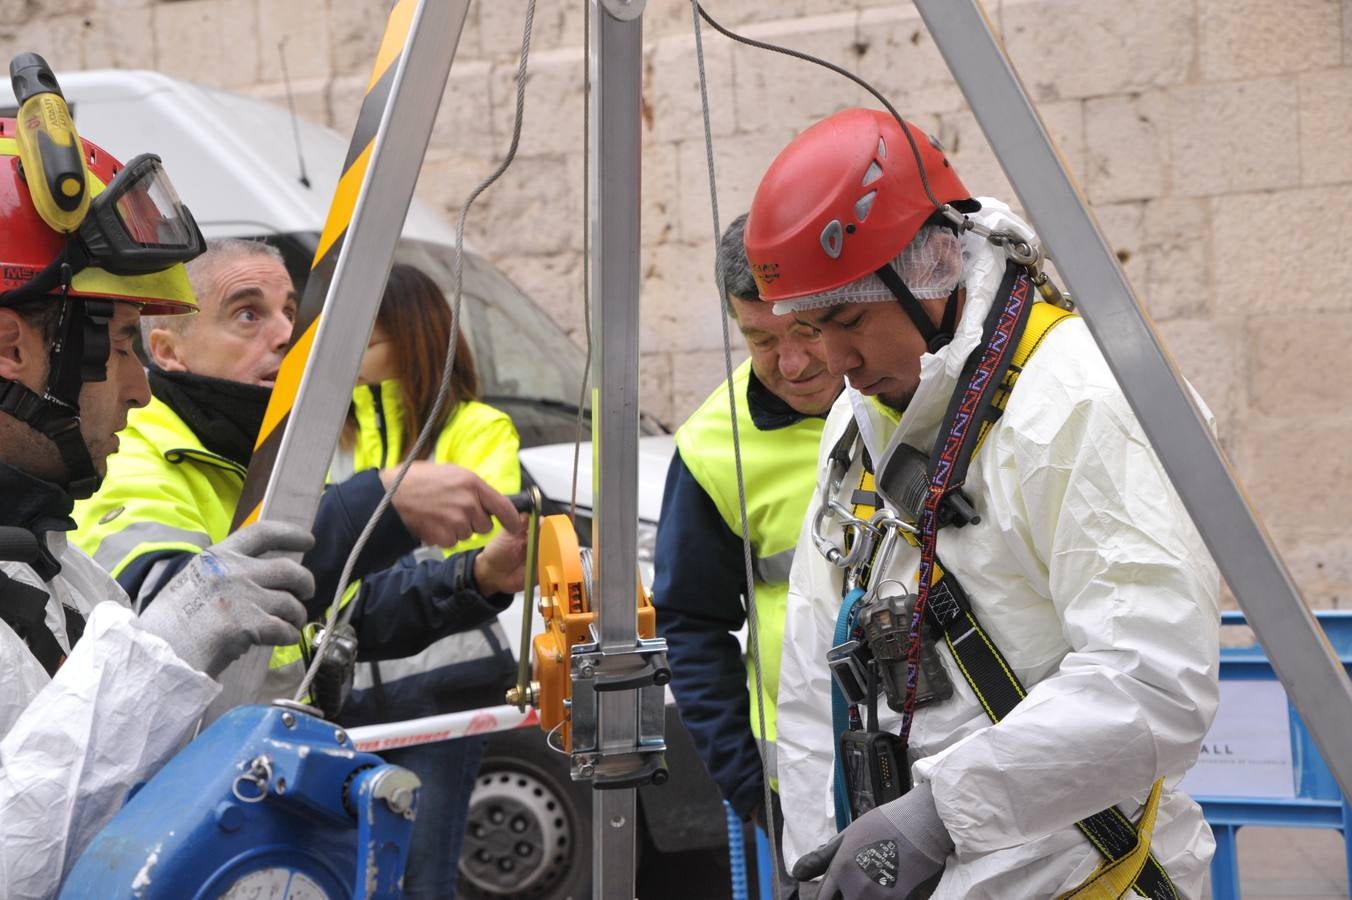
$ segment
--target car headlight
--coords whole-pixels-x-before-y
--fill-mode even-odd
[[[655,573],[654,566],[657,529],[656,523],[640,521],[637,530],[637,554],[640,577],[645,588],[651,592]]]

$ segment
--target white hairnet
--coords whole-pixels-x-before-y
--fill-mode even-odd
[[[941,299],[948,296],[961,279],[963,265],[961,243],[949,228],[937,225],[929,225],[922,228],[911,242],[890,263],[917,299]],[[820,308],[842,304],[886,301],[895,299],[893,294],[875,273],[869,274],[839,288],[819,294],[775,303],[774,310],[777,315],[784,315],[803,310]]]
[[[917,299],[941,299],[947,297],[960,280],[962,273],[961,245],[956,235],[945,226],[925,226],[895,260],[894,265],[903,281]]]

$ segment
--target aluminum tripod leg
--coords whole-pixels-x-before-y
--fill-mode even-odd
[[[586,0],[593,3],[590,114],[591,141],[589,219],[592,238],[592,296],[598,300],[593,329],[598,346],[593,359],[593,519],[595,636],[605,669],[606,651],[629,652],[637,645],[637,512],[639,296],[640,280],[640,96],[642,80],[642,0]],[[632,788],[594,791],[593,895],[610,900],[634,898],[636,858],[635,829],[636,793]],[[636,741],[634,691],[598,693],[597,724],[598,747],[630,748]]]
[[[1257,635],[1276,672],[1346,796],[1352,796],[1352,686],[1243,493],[1097,227],[976,0],[914,0],[919,11],[1038,232],[1047,245],[1089,327],[1183,501]]]
[[[305,307],[315,291],[326,291],[322,316],[294,342],[272,395],[237,514],[237,522],[259,517],[311,525],[318,507],[328,461],[333,452],[414,189],[467,11],[469,0],[401,0],[393,9],[345,166],[301,306]],[[271,698],[261,696],[271,648],[255,648],[229,668],[221,679],[224,689],[208,713],[208,721],[237,705]]]

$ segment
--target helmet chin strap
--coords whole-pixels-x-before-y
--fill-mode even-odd
[[[66,490],[75,500],[92,496],[102,479],[92,460],[80,428],[79,394],[84,383],[105,380],[110,343],[108,326],[114,312],[114,301],[69,297],[63,289],[56,301],[62,305],[55,336],[50,350],[48,382],[41,396],[17,382],[0,379],[0,410],[25,423],[51,440],[56,446],[66,470]]]
[[[926,343],[928,352],[934,353],[951,342],[956,328],[958,300],[961,284],[955,286],[947,298],[940,324],[936,327],[921,304],[890,264],[884,264],[875,273],[897,300]]]

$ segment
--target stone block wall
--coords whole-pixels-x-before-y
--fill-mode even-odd
[[[1177,361],[1216,412],[1224,446],[1310,602],[1320,607],[1352,606],[1352,240],[1352,0],[985,0],[986,9],[1129,277]],[[284,52],[300,114],[344,131],[351,129],[389,0],[0,0],[0,52],[37,48],[59,69],[138,66],[284,101],[278,55]],[[721,380],[721,333],[712,274],[712,228],[690,9],[683,0],[649,0],[645,20],[642,396],[647,410],[674,426]],[[582,335],[582,0],[539,0],[520,158],[469,219],[471,239],[579,341]],[[1013,199],[1013,192],[910,3],[893,0],[707,0],[715,16],[746,34],[825,56],[872,80],[908,117],[938,134],[972,191]],[[746,208],[764,168],[795,132],[834,110],[867,102],[863,91],[821,70],[729,42],[705,29],[720,209],[725,221]],[[473,3],[419,189],[421,197],[455,215],[468,190],[499,161],[509,141],[524,0]]]

